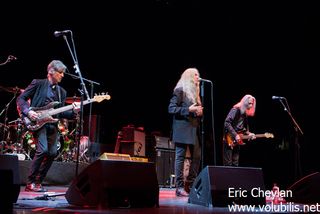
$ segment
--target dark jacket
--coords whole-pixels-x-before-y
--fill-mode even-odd
[[[184,93],[181,87],[174,90],[174,91],[168,107],[168,112],[173,116],[172,131],[172,141],[175,143],[191,144],[195,144],[198,136],[199,118],[193,113],[189,112],[189,106],[193,104],[184,97]]]
[[[47,105],[49,103],[45,103],[50,83],[48,79],[34,79],[24,91],[24,92],[19,95],[16,100],[17,106],[19,113],[23,116],[27,116],[30,107],[43,107]],[[58,85],[56,89],[60,95],[58,100],[55,100],[61,103],[60,104],[56,106],[56,108],[64,106],[64,105],[66,98],[66,90],[59,86]],[[72,118],[73,114],[72,110],[70,111],[63,112],[59,114],[59,117]],[[30,99],[31,103],[29,105],[29,101]]]
[[[225,120],[224,125],[224,129],[225,133],[229,133],[232,137],[234,140],[236,136],[236,135],[240,133],[244,134],[249,131],[248,122],[248,120],[246,114],[241,114],[240,109],[235,107],[233,107],[229,112]]]

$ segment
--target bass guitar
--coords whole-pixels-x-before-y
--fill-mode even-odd
[[[56,108],[53,108],[59,104],[59,102],[55,101],[54,101],[43,107],[31,107],[30,110],[32,110],[39,114],[39,118],[36,120],[32,120],[27,117],[23,117],[22,120],[24,123],[26,128],[31,131],[35,131],[39,129],[48,123],[57,123],[59,119],[58,118],[54,118],[51,116],[70,110],[74,108],[73,104],[54,109]],[[97,95],[90,99],[83,101],[83,105],[85,105],[94,102],[100,102],[104,100],[108,100],[111,99],[110,95],[104,94],[102,95]]]
[[[232,137],[228,132],[225,137],[225,139],[227,143],[230,147],[234,147],[236,145],[244,145],[246,144],[242,141],[244,140],[248,140],[252,137],[251,136],[242,134],[239,134],[240,138],[239,142],[232,138]],[[267,133],[261,134],[255,134],[255,137],[258,138],[274,138],[274,135],[271,133],[265,132]]]

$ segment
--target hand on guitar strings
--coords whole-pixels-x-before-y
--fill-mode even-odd
[[[28,113],[28,117],[33,121],[34,121],[38,119],[39,119],[39,114],[36,112],[32,110],[31,109]]]

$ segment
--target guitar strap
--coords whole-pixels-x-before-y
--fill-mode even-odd
[[[57,85],[58,91],[57,89],[58,93],[59,103],[62,103],[61,98],[61,91],[59,90],[61,90],[59,85]]]

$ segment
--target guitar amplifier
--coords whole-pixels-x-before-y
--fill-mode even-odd
[[[132,155],[130,156],[146,156],[145,136],[145,132],[138,130],[137,130],[133,127],[129,126],[127,127],[123,127],[122,130],[122,137],[120,145],[120,153]]]
[[[167,137],[155,136],[156,144],[156,148],[170,149],[174,149],[174,142],[173,144],[171,140],[170,142],[170,138]]]

